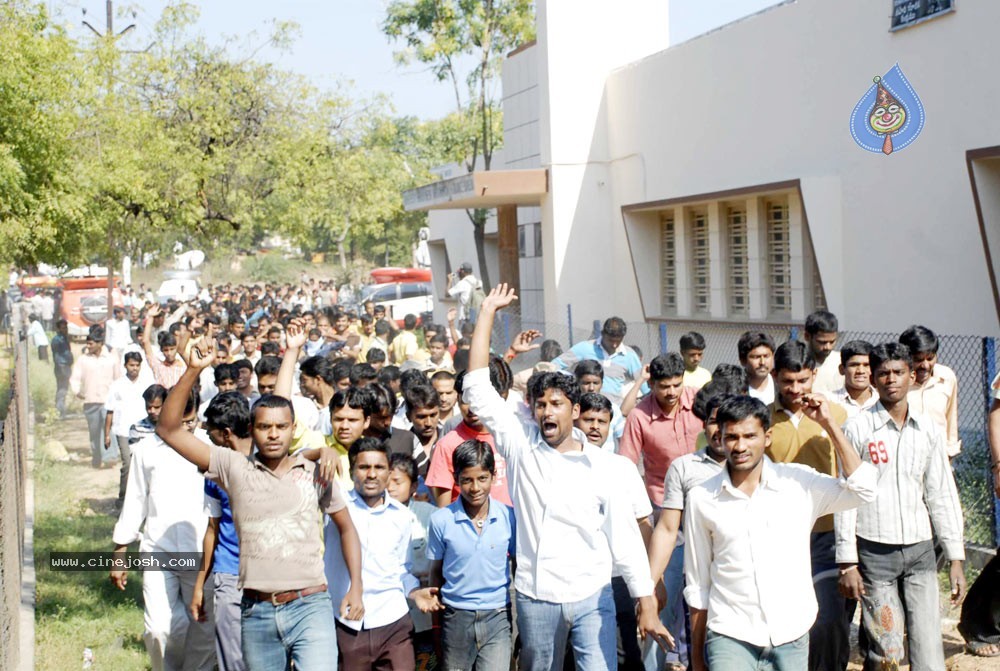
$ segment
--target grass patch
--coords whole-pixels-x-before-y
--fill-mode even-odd
[[[49,553],[53,551],[110,551],[114,518],[104,514],[93,513],[86,501],[76,500],[73,488],[66,485],[78,479],[83,466],[42,460],[35,463],[35,549],[37,585],[36,592],[36,669],[56,671],[80,666],[84,648],[91,647],[95,656],[95,669],[141,670],[150,668],[142,639],[141,574],[132,572],[126,591],[120,592],[111,585],[106,571],[80,572],[51,571],[49,567]]]
[[[85,475],[89,475],[89,465],[36,458],[33,472],[35,493],[36,637],[35,669],[58,671],[82,666],[84,648],[92,648],[95,658],[94,669],[143,670],[151,668],[141,637],[144,628],[141,592],[141,573],[132,572],[126,591],[120,592],[111,585],[107,571],[79,572],[51,571],[48,565],[51,551],[111,551],[115,517],[95,512],[88,501],[80,498],[80,487]],[[36,445],[53,437],[64,441],[72,425],[56,420],[54,403],[56,385],[52,361],[40,361],[32,350],[29,354],[29,394],[34,404]],[[67,402],[78,407],[78,402],[69,394]]]

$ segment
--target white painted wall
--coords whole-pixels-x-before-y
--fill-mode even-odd
[[[546,261],[546,290],[558,281],[551,302],[573,302],[583,320],[607,315],[609,300],[627,320],[642,317],[620,206],[798,178],[829,306],[845,329],[898,330],[918,321],[946,334],[993,334],[998,327],[965,160],[966,150],[1000,144],[1000,88],[995,84],[1000,45],[994,33],[1000,22],[1000,2],[962,2],[956,12],[896,33],[889,33],[889,3],[870,0],[797,0],[625,66],[599,82],[604,44],[616,47],[634,39],[635,23],[625,26],[595,10],[582,11],[577,3],[539,3],[540,49],[547,54],[549,93],[544,98],[543,164],[553,163],[552,195],[546,208],[556,255]],[[906,149],[887,157],[857,148],[849,132],[850,112],[877,76],[898,62],[924,104],[928,120],[921,136]],[[576,74],[568,72],[574,51],[581,55]],[[599,41],[589,31],[596,21],[604,31]],[[609,167],[594,164],[596,158],[613,161]],[[658,278],[642,276],[638,282],[659,282]],[[595,263],[609,272],[594,273]]]
[[[539,0],[537,4],[541,159],[542,166],[549,168],[550,194],[542,203],[545,314],[549,321],[563,322],[568,302],[581,311],[579,322],[605,317],[619,305],[615,275],[632,272],[615,238],[623,235],[619,216],[615,216],[611,185],[611,165],[624,158],[610,150],[608,142],[608,109],[604,93],[607,76],[615,69],[668,46],[668,0],[619,0],[613,4],[602,0]]]
[[[531,169],[540,167],[540,132],[539,63],[537,46],[526,46],[504,60],[502,72],[504,123],[504,169]],[[525,246],[520,249],[519,270],[520,287],[519,304],[522,322],[536,326],[544,323],[544,305],[543,258],[535,255],[532,224],[541,221],[541,209],[537,207],[519,207],[517,215],[519,228],[527,226],[525,233]]]

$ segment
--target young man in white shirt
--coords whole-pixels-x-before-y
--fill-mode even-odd
[[[958,381],[956,375],[952,369],[938,362],[939,338],[935,333],[925,326],[912,326],[900,335],[899,342],[909,348],[913,363],[912,367],[915,377],[910,389],[908,402],[915,412],[926,417],[940,428],[944,437],[946,450],[950,459],[954,459],[961,451],[961,443],[958,432]]]
[[[143,394],[148,387],[154,383],[152,376],[146,377],[142,375],[142,356],[137,352],[127,352],[124,358],[126,374],[113,382],[109,391],[108,399],[105,404],[106,414],[104,437],[105,450],[111,450],[112,440],[117,447],[121,458],[121,473],[118,500],[119,508],[124,498],[130,463],[129,431],[131,426],[147,416],[146,406]]]
[[[879,401],[878,392],[871,383],[871,370],[869,357],[872,347],[871,343],[861,340],[856,340],[846,343],[840,350],[841,361],[839,370],[844,380],[843,386],[830,392],[825,392],[828,397],[843,408],[847,413],[848,418],[852,418],[861,412],[875,405]]]
[[[128,482],[121,512],[113,533],[116,553],[124,554],[131,543],[139,539],[139,551],[194,556],[200,552],[207,521],[203,506],[204,479],[195,466],[176,453],[157,436],[151,435],[132,446],[132,465],[128,472]],[[143,572],[144,632],[143,637],[153,671],[169,671],[185,669],[209,671],[215,666],[214,625],[211,611],[203,622],[192,622],[187,616],[187,606],[193,594],[198,570],[164,570],[147,570]],[[184,410],[183,425],[188,432],[193,432],[198,425],[196,400],[190,397]],[[123,591],[127,583],[127,570],[111,570],[111,583]]]
[[[412,529],[412,515],[407,507],[387,494],[390,470],[388,449],[383,442],[370,438],[361,438],[350,447],[349,454],[354,488],[345,495],[348,510],[361,541],[364,617],[355,621],[337,616],[337,638],[343,671],[368,671],[385,668],[401,671],[414,671],[415,660],[411,637],[413,623],[409,613],[408,597],[414,598],[420,605],[429,607],[419,591],[419,581],[410,571],[412,564],[410,545]],[[325,571],[334,599],[348,592],[350,581],[340,546],[340,535],[326,531]]]
[[[824,310],[811,313],[806,319],[803,337],[815,363],[815,376],[813,386],[814,392],[827,394],[844,386],[844,375],[841,369],[842,353],[835,350],[838,335],[839,323],[836,315]]]
[[[940,620],[940,600],[933,536],[936,532],[950,566],[952,605],[959,603],[965,591],[963,516],[942,430],[932,421],[912,408],[910,388],[915,378],[910,350],[900,342],[876,346],[869,355],[880,402],[849,421],[843,428],[855,455],[878,470],[878,499],[859,508],[835,515],[841,593],[862,602],[865,668],[895,668],[904,658],[904,632],[908,640],[911,669],[945,670]]]
[[[775,390],[772,375],[775,346],[773,339],[767,333],[747,331],[741,335],[737,345],[739,362],[747,373],[748,393],[751,397],[759,399],[766,405],[773,403],[775,398]]]
[[[473,336],[463,394],[471,410],[494,435],[497,450],[508,462],[510,490],[517,522],[517,614],[522,643],[519,667],[527,671],[560,669],[567,639],[572,640],[577,671],[603,670],[617,667],[615,608],[611,584],[612,570],[619,570],[633,598],[638,598],[640,614],[657,610],[645,552],[629,496],[607,486],[607,476],[617,468],[614,456],[588,443],[586,436],[572,425],[579,414],[579,386],[574,378],[560,373],[542,373],[533,379],[530,391],[533,419],[521,419],[491,386],[488,370],[490,339],[495,313],[517,298],[504,283],[493,289],[483,302]],[[654,633],[668,642],[669,636],[662,627]]]
[[[812,577],[809,538],[815,521],[823,515],[849,509],[875,498],[877,485],[876,472],[870,464],[863,464],[831,417],[827,399],[813,394],[804,400],[804,414],[820,424],[833,440],[846,482],[799,464],[774,464],[764,455],[771,441],[771,411],[759,400],[744,396],[727,399],[716,412],[727,460],[726,469],[689,492],[686,514],[685,572],[687,584],[683,594],[691,609],[692,631],[692,668],[696,671],[716,670],[737,671],[771,668],[777,671],[803,671],[809,663],[809,632],[818,612]]]

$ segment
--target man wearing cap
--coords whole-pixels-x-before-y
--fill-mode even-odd
[[[456,273],[449,274],[448,278],[449,284],[448,295],[459,300],[458,315],[458,321],[470,319],[470,307],[475,289],[481,286],[480,280],[473,275],[470,262],[463,262]]]

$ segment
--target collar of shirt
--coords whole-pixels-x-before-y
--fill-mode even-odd
[[[489,502],[489,508],[486,518],[492,523],[498,521],[498,506],[502,506],[503,504],[490,497]],[[460,503],[461,499],[458,499],[459,505],[455,506],[454,513],[454,521],[459,522],[466,521],[472,524],[473,522],[466,512],[463,504]]]
[[[373,514],[378,514],[390,509],[409,510],[406,506],[389,496],[388,491],[383,492],[383,502],[376,506],[372,507],[367,504],[355,488],[348,492],[346,497],[355,507]]]
[[[874,420],[873,427],[876,431],[891,423],[897,430],[901,430],[903,427],[898,426],[880,401],[869,410],[875,415]],[[904,425],[911,423],[919,431],[922,427],[922,418],[915,414],[909,407]]]
[[[690,411],[692,408],[694,393],[688,393],[688,388],[683,388],[678,404],[678,409],[672,417],[666,414],[651,393],[649,395],[651,406],[650,416],[654,421],[661,418],[670,419],[676,419],[680,414],[680,410]]]
[[[780,397],[776,395],[775,400],[772,405],[772,421],[777,421],[781,419],[781,415],[784,414],[792,423],[797,429],[804,416],[804,413],[796,413],[784,407],[780,400]]]
[[[721,473],[721,481],[720,486],[716,493],[717,498],[721,496],[724,491],[736,498],[749,499],[749,496],[732,483],[730,472],[727,466],[723,466]],[[766,456],[762,457],[763,463],[758,488],[766,488],[775,491],[781,490],[776,481],[772,461]]]
[[[878,393],[874,386],[870,385],[868,389],[870,393],[869,398],[860,403],[851,397],[845,385],[830,394],[841,402],[862,408],[870,407],[876,403],[878,398]]]
[[[259,453],[255,450],[250,462],[258,469],[268,473],[277,478],[282,479],[288,476],[292,469],[299,468],[305,469],[308,461],[302,453],[297,453],[290,456],[292,463],[288,470],[281,476],[276,475],[273,470],[266,466],[260,459]]]

